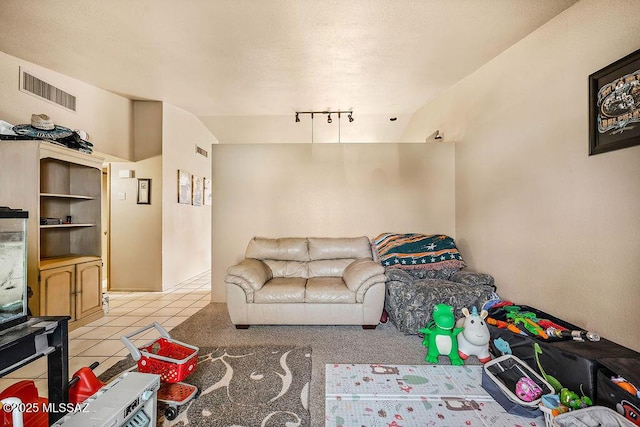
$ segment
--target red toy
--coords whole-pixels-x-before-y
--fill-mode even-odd
[[[69,383],[69,403],[77,404],[83,402],[94,394],[106,384],[98,380],[93,371],[99,364],[99,362],[94,362],[88,367],[83,367],[73,374],[71,381]]]
[[[165,415],[166,419],[171,420],[175,419],[178,414],[179,407],[185,404],[199,395],[199,389],[195,385],[180,382],[196,370],[199,348],[172,339],[166,330],[157,321],[149,325],[122,337],[121,340],[130,352],[133,358],[137,363],[138,372],[155,374],[160,375],[161,386],[157,393],[157,401],[166,404]],[[154,328],[160,334],[158,338],[139,348],[132,342],[130,338]]]
[[[5,400],[4,405],[15,405],[21,403],[27,406],[29,410],[23,411],[18,421],[22,420],[24,426],[33,427],[47,427],[49,424],[48,414],[45,409],[48,403],[48,399],[40,396],[33,380],[22,380],[10,386],[0,394],[0,400]],[[0,410],[0,425],[9,427],[14,426],[13,421],[13,411],[7,411],[5,407]],[[17,398],[20,402],[16,400],[12,402],[4,399]]]

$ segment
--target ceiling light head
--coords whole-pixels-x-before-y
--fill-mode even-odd
[[[329,124],[332,123],[331,113],[329,113],[328,116],[327,121]]]
[[[397,119],[397,117],[392,117],[388,120],[392,121],[396,121]]]
[[[352,114],[351,111],[348,115],[348,119],[350,123],[354,121],[353,116],[352,118]]]
[[[443,138],[441,134],[440,135],[439,130],[436,130],[436,132],[434,138],[436,140],[441,140]]]
[[[295,117],[295,121],[296,123],[300,122],[299,114],[300,113],[296,112]]]

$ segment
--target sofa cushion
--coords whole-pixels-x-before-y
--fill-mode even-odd
[[[361,258],[372,258],[371,244],[367,236],[353,238],[308,238],[309,256],[311,260],[321,260],[341,258],[348,258],[352,259]]]
[[[286,261],[265,259],[263,261],[271,270],[273,277],[292,277],[307,278],[309,277],[308,266],[308,262],[294,261]]]
[[[305,289],[306,279],[302,278],[274,278],[269,281],[259,290],[255,291],[254,296],[254,303],[299,303],[304,302],[305,296]]]
[[[305,303],[355,303],[355,292],[349,291],[341,277],[315,277],[308,279],[305,294]]]
[[[253,258],[263,260],[269,259],[271,260],[294,261],[309,261],[308,243],[306,238],[278,238],[278,239],[258,237],[254,237],[249,243],[245,255],[246,258]]]
[[[309,277],[328,277],[326,276],[342,277],[346,267],[354,261],[353,259],[345,258],[341,259],[321,260],[311,261],[308,263]]]

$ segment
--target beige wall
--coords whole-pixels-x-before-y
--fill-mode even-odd
[[[210,268],[211,238],[211,207],[205,206],[181,205],[177,203],[177,169],[185,169],[196,175],[211,177],[210,159],[195,154],[195,143],[209,151],[214,138],[193,115],[169,104],[152,101],[135,101],[134,108],[135,162],[123,163],[111,163],[112,203],[111,263],[112,269],[111,289],[133,291],[159,291],[167,289]],[[151,205],[140,205],[136,204],[137,178],[152,178]],[[119,178],[119,170],[134,170],[135,179]],[[120,193],[126,193],[126,200],[120,198]]]
[[[466,259],[472,267],[492,273],[497,279],[498,291],[504,298],[538,307],[626,346],[640,350],[640,278],[640,146],[588,157],[588,75],[640,48],[640,11],[636,0],[582,0],[467,78],[417,113],[404,138],[412,140],[438,128],[456,142],[456,222],[457,240]]]
[[[162,149],[163,103],[154,101],[134,101],[133,106],[133,132],[135,142],[134,151],[135,162],[112,162],[110,166],[111,190],[110,233],[110,268],[109,289],[124,291],[162,291],[162,161]],[[151,178],[151,205],[137,204],[137,178]],[[120,171],[131,171],[132,178],[123,178],[119,176]]]
[[[14,124],[30,123],[31,114],[48,114],[56,124],[73,129],[82,129],[89,133],[94,147],[94,151],[124,159],[132,159],[133,143],[131,132],[132,108],[130,100],[77,80],[0,52],[0,119]],[[77,112],[71,111],[30,94],[19,91],[19,70],[21,66],[35,76],[77,97]]]
[[[162,285],[162,195],[162,156],[156,156],[142,161],[126,163],[111,163],[111,244],[109,289],[124,291],[162,291]],[[137,204],[137,178],[151,178],[151,205]],[[119,170],[134,170],[134,178],[119,178]],[[120,198],[123,193],[126,199]]]
[[[316,236],[340,237],[365,235],[372,238],[383,232],[426,232],[454,234],[454,146],[450,144],[309,144],[217,145],[213,146],[212,277],[212,300],[225,301],[224,276],[227,268],[241,260],[249,240],[256,235],[269,237]]]
[[[162,154],[163,129],[163,103],[158,101],[133,101],[133,132],[135,144],[134,145],[134,160],[136,161],[158,156]]]
[[[210,268],[211,254],[211,206],[195,206],[177,203],[178,190],[177,171],[181,169],[202,177],[211,178],[211,145],[217,141],[198,119],[194,115],[174,106],[164,103],[163,108],[163,141],[162,150],[163,154],[162,171],[163,181],[162,204],[162,232],[163,236],[162,267],[163,288],[167,289]],[[196,144],[208,151],[210,157],[206,158],[196,153]]]

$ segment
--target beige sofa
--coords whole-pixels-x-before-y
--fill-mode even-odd
[[[232,322],[239,330],[253,324],[360,325],[364,328],[374,329],[380,320],[384,304],[386,279],[383,266],[373,261],[370,241],[367,237],[347,238],[282,238],[276,239],[255,237],[249,242],[244,260],[228,269],[225,279],[228,310]]]

